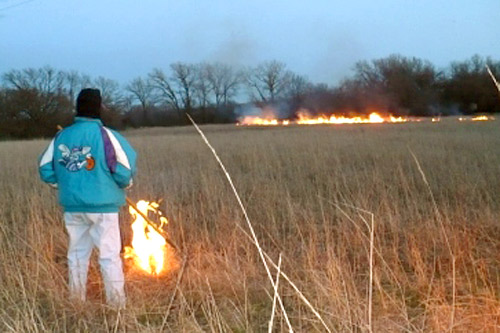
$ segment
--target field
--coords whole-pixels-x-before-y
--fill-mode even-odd
[[[352,332],[374,331],[379,332],[491,332],[500,331],[500,135],[497,121],[460,123],[453,119],[446,119],[439,123],[421,123],[264,128],[225,126],[201,126],[219,154],[234,182],[263,248],[276,263],[282,253],[281,269],[301,290],[331,331]],[[266,332],[272,309],[274,291],[254,244],[247,236],[249,230],[230,186],[212,154],[193,127],[132,130],[124,133],[139,153],[139,170],[135,187],[128,193],[134,200],[164,198],[163,207],[170,219],[169,234],[190,257],[180,280],[180,259],[163,275],[152,277],[140,273],[126,262],[127,309],[117,313],[104,304],[102,283],[95,257],[89,274],[88,301],[83,304],[68,301],[65,254],[67,239],[55,192],[38,180],[36,160],[49,140],[0,142],[0,332],[72,331],[93,332],[110,331],[175,332]],[[285,279],[279,278],[279,291],[291,324],[296,332],[326,332],[322,323]],[[130,238],[130,215],[123,208],[121,225],[125,241]],[[277,306],[274,332],[288,331],[285,318]]]

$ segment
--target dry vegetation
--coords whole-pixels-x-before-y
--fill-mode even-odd
[[[263,247],[275,261],[283,254],[282,269],[300,288],[319,312],[332,331],[359,332],[369,330],[368,306],[370,233],[364,221],[371,223],[370,211],[374,217],[373,331],[384,332],[500,331],[500,133],[497,122],[464,123],[448,120],[438,124],[418,124],[269,128],[239,128],[232,126],[204,126],[204,130],[225,163],[245,204]],[[161,277],[146,277],[127,265],[126,270],[128,301],[127,310],[117,314],[103,304],[102,285],[96,261],[92,262],[89,285],[89,301],[78,305],[67,300],[65,251],[67,240],[54,192],[38,180],[35,160],[48,141],[0,142],[0,330],[14,332],[57,331],[164,331],[265,332],[271,313],[273,291],[255,247],[242,230],[248,231],[234,196],[213,156],[192,127],[139,130],[125,133],[140,154],[137,184],[130,194],[133,199],[162,197],[171,222],[170,233],[189,255],[190,261],[177,288],[177,269]],[[299,332],[325,331],[323,326],[283,279],[280,283],[280,293],[294,329]],[[277,312],[274,331],[288,331],[283,316]],[[122,227],[125,239],[129,237],[129,217],[123,210]]]

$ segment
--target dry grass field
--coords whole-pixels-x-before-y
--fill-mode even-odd
[[[500,131],[498,121],[460,123],[453,119],[446,119],[440,123],[423,123],[262,128],[227,126],[201,126],[226,166],[245,205],[262,247],[276,263],[281,252],[283,258],[281,268],[307,297],[331,331],[350,332],[491,332],[500,331]],[[48,140],[0,142],[0,332],[104,332],[108,331],[151,332],[267,332],[274,292],[256,248],[247,236],[248,228],[231,188],[213,156],[193,127],[132,130],[124,133],[139,153],[139,170],[135,187],[128,193],[134,200],[164,198],[163,208],[170,219],[169,230],[171,236],[190,257],[181,280],[177,280],[181,265],[173,263],[166,274],[154,277],[143,275],[126,262],[127,309],[117,313],[104,304],[102,283],[95,257],[90,268],[87,303],[80,304],[69,301],[66,285],[66,234],[54,191],[39,181],[36,166],[36,158],[48,144]],[[279,291],[292,326],[296,332],[324,332],[326,328],[286,281],[280,277]],[[125,241],[130,238],[130,215],[123,208],[121,225]],[[274,332],[288,332],[285,318],[277,307]],[[374,260],[370,266],[370,249]]]

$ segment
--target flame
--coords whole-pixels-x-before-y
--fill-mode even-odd
[[[297,114],[297,119],[293,120],[282,120],[278,119],[270,112],[266,110],[265,116],[246,116],[240,119],[237,125],[240,126],[244,125],[249,126],[285,126],[294,124],[299,125],[337,124],[367,124],[390,123],[420,122],[429,120],[428,118],[408,117],[398,117],[391,115],[384,116],[383,113],[376,112],[372,112],[368,115],[351,116],[351,117],[339,115],[325,115],[313,116],[306,110],[299,110]],[[491,121],[495,120],[495,116],[483,115],[479,115],[477,116],[464,116],[456,118],[459,122],[478,121]],[[430,118],[431,122],[436,123],[441,122],[442,118],[439,116]]]
[[[366,116],[361,116],[349,117],[332,115],[329,117],[327,116],[311,117],[307,112],[301,111],[298,114],[298,120],[295,122],[298,124],[305,124],[309,125],[316,124],[347,124],[370,123],[383,123],[387,122],[394,123],[399,123],[409,121],[405,118],[401,117],[396,117],[392,116],[384,117],[377,112],[373,112]]]
[[[495,117],[491,116],[481,115],[477,116],[469,117],[460,117],[459,116],[458,121],[462,122],[467,121],[490,121],[495,120]]]
[[[379,113],[373,112],[368,115],[350,117],[333,115],[329,116],[324,115],[316,116],[312,116],[306,110],[302,110],[297,113],[297,120],[280,120],[269,114],[264,117],[254,116],[246,116],[239,120],[238,125],[270,126],[279,126],[277,125],[286,126],[291,124],[306,125],[329,124],[352,124],[369,123],[373,124],[378,123],[401,123],[409,121],[409,118],[390,116],[383,116]]]
[[[487,116],[483,115],[481,116],[476,116],[471,119],[473,121],[485,121],[494,120],[495,118],[491,116]]]
[[[150,274],[160,274],[165,267],[165,257],[167,249],[166,244],[166,240],[144,220],[144,218],[131,207],[129,207],[129,212],[135,219],[132,224],[133,236],[131,247],[125,247],[125,253],[124,257],[133,259],[135,265]],[[141,200],[135,205],[143,214],[147,216],[149,210],[159,215],[161,215],[158,203]],[[168,220],[163,216],[160,216],[161,227],[168,224]]]
[[[246,125],[267,126],[288,125],[290,121],[286,120],[280,120],[276,119],[273,117],[266,117],[250,116],[246,116],[237,124],[240,125]]]

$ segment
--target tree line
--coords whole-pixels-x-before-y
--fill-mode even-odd
[[[453,62],[444,69],[438,69],[428,61],[413,57],[393,55],[370,61],[361,61],[355,64],[352,75],[335,86],[312,82],[306,77],[289,70],[284,63],[276,60],[262,63],[254,67],[238,68],[222,63],[205,63],[193,64],[178,62],[171,64],[168,69],[156,68],[146,75],[132,80],[124,85],[104,77],[93,78],[77,71],[63,71],[50,67],[11,70],[1,75],[0,92],[0,136],[17,138],[47,136],[54,134],[57,124],[66,125],[72,121],[76,96],[82,88],[93,87],[101,90],[104,105],[103,120],[109,126],[117,128],[147,126],[165,126],[186,124],[185,112],[189,112],[199,123],[223,123],[234,122],[245,104],[260,107],[270,106],[280,110],[280,117],[293,118],[298,110],[305,109],[312,114],[350,113],[363,114],[375,109],[383,110],[395,115],[428,116],[460,114],[493,113],[500,112],[500,95],[486,70],[487,64],[495,76],[500,76],[500,62],[476,55],[466,60]]]

